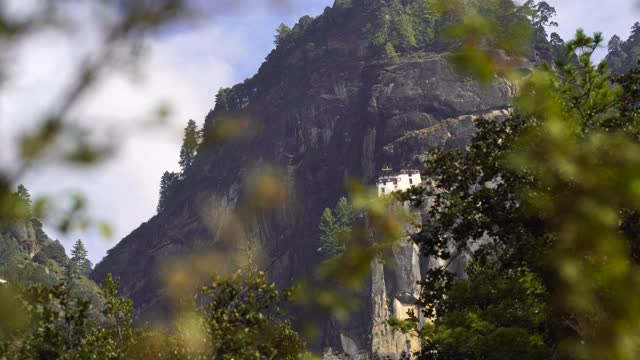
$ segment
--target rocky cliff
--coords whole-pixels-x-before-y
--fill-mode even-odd
[[[293,41],[274,50],[256,76],[220,95],[216,107],[205,120],[205,133],[225,117],[250,123],[251,134],[202,151],[166,210],[142,225],[119,243],[95,269],[91,277],[99,282],[108,272],[120,277],[123,294],[132,298],[139,315],[161,310],[165,293],[160,276],[168,259],[223,247],[226,230],[219,224],[237,209],[247,195],[245,176],[267,164],[285,174],[289,188],[286,203],[270,213],[257,213],[252,235],[264,249],[271,276],[280,284],[286,285],[297,278],[312,273],[318,262],[318,225],[323,209],[333,206],[345,192],[345,181],[352,176],[372,185],[383,165],[398,168],[420,166],[420,154],[434,147],[461,148],[474,133],[472,117],[487,114],[501,116],[509,107],[514,88],[498,77],[488,84],[482,85],[455,72],[448,64],[446,51],[425,48],[402,52],[393,63],[371,53],[365,29],[371,21],[369,13],[354,7],[329,9]],[[392,261],[372,263],[372,279],[364,298],[363,312],[353,323],[334,326],[325,337],[325,344],[354,355],[359,352],[397,354],[416,346],[415,340],[393,332],[385,322],[390,315],[403,316],[418,294],[415,283],[430,265],[407,240],[393,249]]]
[[[42,223],[37,218],[15,218],[4,223],[0,223],[0,279],[13,283],[24,284],[43,284],[51,286],[67,281],[67,269],[71,260],[68,257],[63,246],[59,241],[50,239],[43,229]],[[93,300],[96,304],[100,304],[99,288],[83,274],[77,274],[72,287],[77,295]]]
[[[23,219],[16,219],[0,225],[0,278],[13,282],[26,283],[42,283],[50,285],[56,284],[63,279],[64,272],[62,267],[69,261],[61,244],[48,238],[42,228],[42,224],[36,219],[27,220]]]

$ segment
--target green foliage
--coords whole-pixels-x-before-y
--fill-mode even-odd
[[[423,48],[435,44],[443,29],[444,14],[440,11],[438,1],[436,0],[418,0],[412,2],[407,9],[409,20],[415,33],[416,46]]]
[[[180,174],[174,172],[170,172],[166,171],[163,175],[161,180],[160,187],[160,194],[159,201],[157,209],[158,213],[162,212],[166,209],[168,200],[171,196],[176,187],[180,182]]]
[[[413,19],[407,14],[402,14],[392,19],[391,27],[392,31],[389,35],[389,39],[392,44],[396,44],[399,49],[405,50],[411,50],[417,46],[416,35],[413,23]]]
[[[10,223],[0,225],[0,277],[11,282],[23,284],[41,284],[52,286],[58,283],[65,278],[65,270],[68,266],[69,260],[62,245],[58,242],[50,240],[42,228],[42,224],[34,217],[30,220],[16,219]],[[87,294],[95,293],[95,289],[88,289]]]
[[[229,88],[220,88],[216,96],[216,108],[220,111],[228,111],[230,110],[229,105],[229,99],[232,92],[233,91]]]
[[[207,345],[202,347],[204,357],[211,358],[229,359],[260,358],[298,359],[304,348],[304,344],[297,333],[292,330],[288,322],[282,319],[278,309],[279,305],[288,299],[289,291],[277,291],[274,283],[268,282],[264,273],[246,274],[239,272],[227,279],[215,277],[210,285],[203,287],[199,296],[206,304],[202,309],[202,325],[208,335],[203,339]],[[188,333],[179,333],[178,339],[186,342]]]
[[[24,185],[20,184],[17,189],[17,191],[15,194],[18,200],[20,205],[24,208],[24,212],[29,213],[30,213],[32,202],[31,197],[28,191]]]
[[[549,359],[551,352],[546,325],[548,295],[546,289],[538,275],[525,268],[511,268],[495,256],[499,251],[487,249],[492,258],[477,260],[468,268],[468,278],[456,281],[448,294],[448,312],[429,341],[429,346],[437,350],[441,359],[459,358],[469,354],[480,359]]]
[[[393,48],[401,52],[409,51],[418,48],[425,48],[434,45],[445,24],[441,22],[443,13],[439,9],[438,0],[415,0],[410,2],[406,6],[392,5],[378,10],[378,15],[375,23],[369,25],[367,32],[369,33],[371,45],[376,49],[387,55],[390,44]]]
[[[608,49],[609,51],[606,59],[612,72],[616,74],[622,74],[627,72],[634,68],[638,68],[638,61],[640,61],[640,22],[637,22],[633,25],[631,34],[626,41],[622,41],[619,36],[615,35],[612,37],[608,44]]]
[[[523,6],[524,8],[529,10],[529,15],[531,23],[536,31],[541,32],[546,38],[546,27],[554,26],[557,27],[558,23],[552,20],[556,13],[556,9],[548,4],[546,1],[541,1],[537,3],[533,0],[528,0]]]
[[[554,7],[550,6],[547,2],[543,1],[536,3],[532,0],[528,0],[524,5],[525,10],[533,29],[534,44],[533,45],[533,54],[529,54],[529,57],[541,61],[552,63],[556,60],[565,58],[567,54],[566,50],[558,51],[553,43],[556,37],[559,38],[554,32],[548,42],[547,40],[548,36],[547,32],[547,28],[552,27],[557,27],[558,23],[552,20],[556,15],[556,11]]]
[[[405,196],[419,204],[430,198],[430,223],[422,229],[417,239],[425,255],[451,260],[490,237],[492,244],[484,246],[468,269],[469,279],[455,281],[446,268],[430,270],[423,282],[421,301],[428,316],[438,316],[437,324],[423,355],[440,359],[477,358],[548,358],[551,350],[553,357],[590,359],[609,357],[624,359],[637,358],[638,350],[634,345],[640,337],[638,326],[638,271],[633,250],[637,248],[638,201],[632,185],[640,176],[636,171],[639,158],[638,115],[639,93],[635,90],[640,78],[636,72],[612,79],[621,87],[613,86],[605,63],[594,65],[590,58],[603,39],[599,33],[591,37],[578,30],[575,39],[565,44],[572,62],[560,62],[556,68],[543,68],[521,83],[514,115],[500,122],[478,119],[478,130],[467,152],[432,153],[425,172],[433,180],[434,188],[415,189]]]
[[[417,335],[420,340],[424,343],[432,333],[433,329],[431,324],[427,323],[422,326],[422,328],[419,328],[419,324],[420,322],[414,310],[410,309],[407,314],[407,318],[403,320],[398,319],[397,317],[393,316],[389,319],[387,323],[395,330],[399,331],[404,334],[410,334]]]
[[[388,42],[385,46],[385,54],[384,56],[387,61],[391,63],[395,63],[399,62],[399,57],[392,43]]]
[[[578,59],[574,55],[570,53],[564,40],[555,32],[550,35],[550,39],[549,44],[551,48],[551,58],[564,63],[572,62],[574,63]]]
[[[101,356],[105,358],[116,359],[124,359],[135,354],[134,348],[137,337],[141,337],[144,335],[139,331],[135,331],[132,325],[133,304],[131,300],[119,297],[118,293],[119,281],[108,274],[102,287],[102,295],[104,300],[104,304],[101,311],[106,319],[103,325],[97,324],[93,324],[93,328],[91,333],[86,340],[85,352],[90,352],[94,354],[102,354]]]
[[[521,103],[523,114],[543,120],[540,127],[528,130],[509,159],[510,166],[522,173],[522,164],[526,163],[527,172],[540,181],[522,189],[527,194],[526,202],[531,211],[537,211],[558,237],[552,266],[561,290],[555,293],[563,311],[570,314],[577,330],[575,335],[559,341],[561,350],[575,357],[600,358],[607,356],[622,359],[638,358],[638,347],[629,345],[640,340],[640,329],[637,325],[640,287],[636,281],[640,273],[629,251],[629,244],[635,237],[627,238],[620,226],[628,221],[628,214],[637,212],[640,207],[638,197],[633,189],[640,176],[636,169],[639,159],[637,98],[633,101],[636,111],[628,111],[629,98],[608,81],[606,63],[592,64],[591,57],[602,41],[601,33],[590,37],[579,31],[575,40],[568,43],[569,49],[577,54],[579,61],[578,65],[561,68],[560,73],[567,81],[553,82],[551,75],[543,73],[530,79],[523,96],[528,100]],[[542,98],[541,91],[555,95]]]
[[[91,359],[261,359],[301,359],[305,344],[284,318],[284,312],[279,308],[282,302],[288,299],[289,291],[278,291],[273,283],[267,281],[264,273],[254,274],[237,273],[228,279],[215,277],[212,283],[202,288],[194,303],[185,304],[179,311],[175,326],[171,331],[151,331],[147,329],[133,329],[132,324],[132,301],[118,296],[118,282],[109,275],[102,288],[104,305],[72,296],[72,290],[64,284],[48,287],[38,285],[23,289],[0,286],[0,305],[11,306],[13,314],[4,314],[5,307],[0,308],[3,320],[0,325],[0,359]],[[90,315],[91,306],[99,306],[106,321],[96,322]]]
[[[332,210],[328,208],[324,210],[319,226],[320,238],[320,252],[324,260],[335,259],[343,254],[345,250],[345,242],[350,236],[353,225],[354,217],[352,205],[347,198],[342,197],[338,202],[335,208]]]
[[[281,23],[276,30],[276,33],[274,43],[278,46],[284,43],[284,42],[291,33],[292,29],[287,25],[283,23]]]
[[[546,60],[552,60],[545,27],[558,25],[551,20],[556,10],[544,1],[537,3],[532,0],[520,5],[510,0],[477,0],[461,1],[425,0],[411,0],[406,2],[390,4],[379,8],[375,22],[369,25],[366,31],[369,35],[370,42],[375,51],[385,56],[389,53],[389,43],[400,53],[418,49],[460,49],[459,56],[466,55],[456,60],[463,70],[479,59],[482,52],[494,48],[500,48],[510,53],[532,58],[539,56]],[[486,54],[484,62],[488,62],[491,58]],[[472,42],[478,46],[471,47]]]
[[[133,311],[132,302],[131,300],[118,297],[119,280],[114,278],[109,273],[102,287],[102,292],[105,304],[103,310],[104,315],[109,318],[114,320],[117,333],[119,338],[123,338],[130,329],[132,324],[131,319]]]
[[[458,5],[464,10],[456,12],[457,20],[447,28],[446,35],[450,40],[461,45],[450,55],[450,62],[459,69],[475,77],[482,82],[487,82],[492,80],[494,74],[499,74],[513,69],[513,61],[506,59],[502,56],[496,56],[496,50],[499,49],[507,55],[517,57],[525,57],[531,54],[531,47],[535,44],[534,31],[531,21],[531,10],[529,6],[517,4],[509,0],[491,0],[487,1],[471,0],[468,6]]]
[[[179,162],[183,174],[185,174],[190,167],[192,166],[197,154],[198,148],[200,141],[200,135],[196,124],[194,120],[189,120],[187,125],[184,131],[183,141],[180,153]]]
[[[168,202],[175,190],[186,177],[189,169],[191,168],[197,156],[200,147],[203,141],[203,134],[198,129],[195,121],[189,120],[187,125],[184,130],[183,141],[179,158],[179,164],[181,168],[181,172],[179,173],[166,171],[161,178],[159,193],[159,200],[157,208],[158,213],[162,212],[166,207]],[[217,98],[221,106],[227,107],[230,94],[230,89],[220,89]]]
[[[13,286],[0,288],[0,301],[14,303],[14,322],[3,326],[4,335],[0,341],[0,356],[4,359],[24,359],[28,358],[51,359],[86,359],[96,357],[102,359],[126,359],[118,351],[126,348],[120,343],[112,341],[112,335],[110,331],[97,325],[91,315],[91,308],[100,304],[75,295],[72,289],[64,284],[60,284],[55,286],[33,285],[23,288]],[[110,347],[113,343],[120,347]]]
[[[76,278],[80,276],[88,276],[91,270],[91,264],[87,257],[88,253],[82,241],[79,238],[75,243],[71,251],[71,258],[68,266],[72,277]]]
[[[4,345],[0,348],[12,349],[0,355],[8,359],[33,359],[37,358],[54,359],[65,358],[76,349],[80,348],[89,331],[87,319],[90,304],[82,299],[73,299],[70,288],[60,285],[49,288],[43,285],[34,285],[17,294],[6,291],[2,291],[5,298],[14,299],[18,296],[18,307],[14,309],[24,319],[29,320],[21,326],[7,329],[8,336],[2,339]]]

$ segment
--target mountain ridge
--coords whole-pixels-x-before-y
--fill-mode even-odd
[[[346,193],[345,183],[350,177],[371,184],[382,167],[388,165],[398,168],[420,166],[422,152],[440,145],[438,137],[422,137],[419,146],[407,145],[401,154],[385,151],[386,146],[410,133],[458,118],[469,118],[510,108],[514,88],[499,77],[484,86],[455,71],[449,64],[446,51],[438,47],[404,50],[399,47],[395,57],[389,59],[383,49],[371,43],[368,13],[358,13],[355,6],[344,9],[329,10],[317,21],[330,29],[303,31],[299,41],[287,46],[279,44],[255,76],[241,84],[218,93],[216,106],[205,118],[203,144],[192,166],[184,171],[184,179],[168,202],[166,209],[142,225],[114,247],[92,273],[91,278],[100,282],[109,272],[120,278],[123,295],[132,298],[141,321],[170,313],[164,276],[172,260],[185,256],[210,254],[213,267],[240,266],[243,260],[230,255],[223,259],[215,254],[236,253],[241,244],[229,243],[229,235],[239,231],[256,242],[263,251],[263,268],[268,266],[270,276],[281,286],[289,286],[298,279],[312,275],[321,259],[319,253],[318,223],[324,209],[331,207]],[[394,269],[378,267],[363,296],[364,310],[353,316],[357,323],[327,325],[322,346],[346,350],[347,344],[356,344],[359,350],[372,352],[372,325],[377,324],[377,343],[381,352],[391,352],[403,340],[379,338],[389,333],[384,320],[369,310],[383,307],[386,300],[403,308],[404,293],[413,293],[415,289],[406,289]],[[277,173],[289,189],[280,199],[279,205],[267,210],[259,209],[251,216],[251,226],[228,224],[252,197],[251,178]],[[428,259],[415,260],[415,248],[397,249],[398,262],[406,264],[418,278],[428,266]],[[464,147],[476,130],[468,124],[450,132],[452,148]],[[362,2],[353,4],[385,5],[386,1]],[[225,132],[237,135],[231,139],[222,137]]]

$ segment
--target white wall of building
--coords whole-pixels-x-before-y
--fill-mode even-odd
[[[377,184],[378,194],[380,197],[397,191],[404,191],[421,183],[422,181],[420,172],[416,170],[406,170],[396,174],[388,175],[384,175],[378,178]]]

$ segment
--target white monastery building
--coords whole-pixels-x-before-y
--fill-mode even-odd
[[[377,181],[378,196],[383,196],[396,191],[404,191],[421,183],[422,181],[420,171],[411,169],[412,170],[403,170],[398,173],[392,174],[385,174],[379,177]],[[390,172],[390,169],[383,169],[383,172]]]

